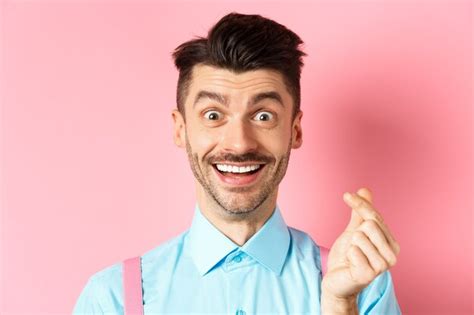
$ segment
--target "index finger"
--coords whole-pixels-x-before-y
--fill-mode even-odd
[[[398,256],[399,250],[399,245],[384,222],[382,217],[380,213],[374,208],[372,204],[356,194],[348,194],[344,194],[344,199],[349,205],[353,209],[359,213],[361,217],[365,220],[373,220],[377,222],[381,228],[391,246],[394,250]]]
[[[356,210],[364,220],[374,220],[383,223],[383,219],[379,212],[372,206],[372,204],[367,201],[363,198],[356,194],[350,193],[344,193],[344,199],[352,209]]]

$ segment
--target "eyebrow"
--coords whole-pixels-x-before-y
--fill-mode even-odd
[[[193,108],[201,99],[207,98],[217,102],[227,107],[229,106],[229,100],[228,96],[215,92],[201,90],[196,96],[193,104]],[[253,95],[247,105],[249,107],[254,105],[260,102],[265,99],[270,99],[275,101],[284,107],[284,104],[281,96],[278,92],[274,91],[269,91],[267,92],[263,92]]]

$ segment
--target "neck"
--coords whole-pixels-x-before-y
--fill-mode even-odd
[[[222,208],[198,183],[197,185],[197,201],[200,209],[203,215],[220,231],[235,243],[240,246],[242,246],[259,230],[272,215],[276,206],[276,202],[278,190],[277,189],[269,195],[267,199],[257,208],[255,210],[248,213],[230,213]]]

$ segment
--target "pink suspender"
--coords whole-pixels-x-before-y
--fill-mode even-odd
[[[124,300],[124,315],[143,315],[142,281],[141,276],[141,256],[130,258],[123,261],[123,278]],[[320,251],[322,271],[322,275],[326,274],[327,266],[327,257],[330,249],[320,246]]]
[[[142,283],[141,270],[141,255],[136,257],[130,258],[123,261],[123,275],[124,303],[124,311],[126,315],[143,315]]]

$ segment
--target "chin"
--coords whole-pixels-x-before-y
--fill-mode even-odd
[[[221,194],[218,199],[219,201],[218,203],[229,212],[234,213],[247,213],[252,212],[258,209],[268,198],[268,196],[264,197],[258,194],[253,194],[251,195],[247,194],[243,194],[240,196],[234,196],[239,193],[228,193],[226,194]]]

